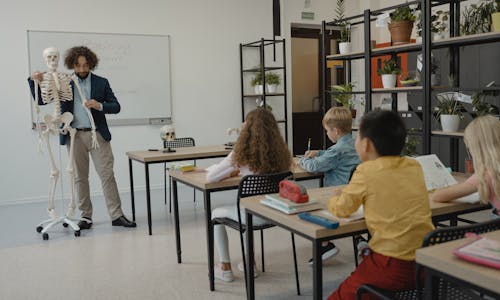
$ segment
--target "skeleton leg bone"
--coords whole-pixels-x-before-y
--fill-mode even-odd
[[[59,171],[56,166],[50,144],[51,125],[50,124],[52,118],[48,115],[45,116],[45,121],[47,125],[47,129],[43,133],[47,147],[47,151],[49,155],[51,168],[50,171],[49,194],[48,205],[48,213],[54,220],[58,217],[55,211],[54,196],[55,198],[55,191],[59,177]]]

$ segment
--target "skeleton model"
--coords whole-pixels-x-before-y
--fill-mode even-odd
[[[175,128],[171,125],[166,125],[160,128],[160,135],[161,139],[167,142],[171,142],[175,140],[176,137],[175,132]],[[162,151],[163,153],[176,152],[176,151],[169,146],[167,149],[165,149]]]
[[[40,81],[34,78],[35,88],[35,101],[37,116],[37,121],[39,121],[39,111],[38,104],[39,98],[38,91],[38,87],[40,87],[42,102],[47,104],[53,103],[54,108],[53,115],[44,115],[44,121],[46,125],[46,129],[38,136],[45,141],[50,160],[50,177],[48,207],[48,213],[51,218],[42,222],[37,226],[37,232],[42,233],[44,241],[48,239],[48,235],[47,231],[56,224],[62,223],[65,227],[69,225],[75,232],[75,236],[80,236],[80,229],[77,223],[81,218],[72,218],[75,212],[74,189],[74,156],[73,156],[75,129],[69,126],[73,120],[73,115],[69,112],[61,113],[60,101],[73,101],[73,95],[70,83],[72,79],[68,74],[57,72],[59,57],[59,51],[51,46],[43,51],[43,56],[46,62],[49,71],[43,74],[43,79]],[[50,135],[69,134],[71,143],[67,171],[71,184],[71,190],[70,203],[68,207],[68,211],[65,216],[59,216],[55,211],[54,199],[57,182],[59,178],[59,170],[56,165],[50,146]],[[93,144],[96,148],[97,144],[95,138],[95,125],[90,111],[86,109],[90,119],[93,132]],[[75,81],[77,88],[80,93],[81,99],[85,99],[82,94],[77,82]]]

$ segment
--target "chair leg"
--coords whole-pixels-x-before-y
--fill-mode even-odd
[[[355,264],[356,268],[358,265],[358,257],[356,241],[356,236],[353,235],[352,237],[353,247],[354,256]]]
[[[169,213],[171,213],[172,209],[172,190],[170,187],[169,192]],[[169,175],[169,182],[171,188],[172,185],[172,179]]]
[[[264,243],[263,234],[263,230],[260,230],[261,234],[261,254],[262,268],[262,272],[265,272],[265,268],[264,255]]]
[[[298,271],[297,259],[296,255],[296,251],[294,235],[295,234],[291,233],[292,244],[293,252],[294,265],[295,271],[296,287],[297,291],[297,295],[300,295],[300,287]]]
[[[164,202],[165,206],[167,202],[167,182],[166,167],[166,163],[164,163]]]

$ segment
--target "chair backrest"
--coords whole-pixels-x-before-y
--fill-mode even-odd
[[[240,181],[238,192],[238,205],[240,198],[258,195],[275,193],[279,193],[279,182],[285,179],[293,176],[293,172],[288,171],[272,174],[248,175],[243,177]]]
[[[350,182],[355,171],[358,165],[356,165],[353,167],[352,168],[350,172],[349,179],[348,181]]]
[[[195,141],[193,138],[189,137],[185,137],[181,138],[176,138],[172,141],[163,141],[163,147],[166,148],[175,148],[190,147],[195,146]]]
[[[500,228],[500,218],[496,218],[488,221],[474,224],[461,226],[441,228],[432,231],[427,234],[424,239],[423,243],[423,247],[425,247],[446,242],[463,238],[467,232],[479,234],[492,231],[499,230]]]

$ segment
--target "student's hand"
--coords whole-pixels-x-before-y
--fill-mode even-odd
[[[309,150],[311,151],[306,151],[305,155],[303,155],[307,158],[313,158],[317,156],[318,151],[316,150]]]
[[[41,82],[43,80],[43,76],[44,72],[36,71],[31,75],[31,79],[37,82]]]
[[[101,105],[100,102],[97,101],[93,99],[92,99],[85,101],[85,106],[88,108],[92,108],[96,110],[100,110],[101,109]]]

